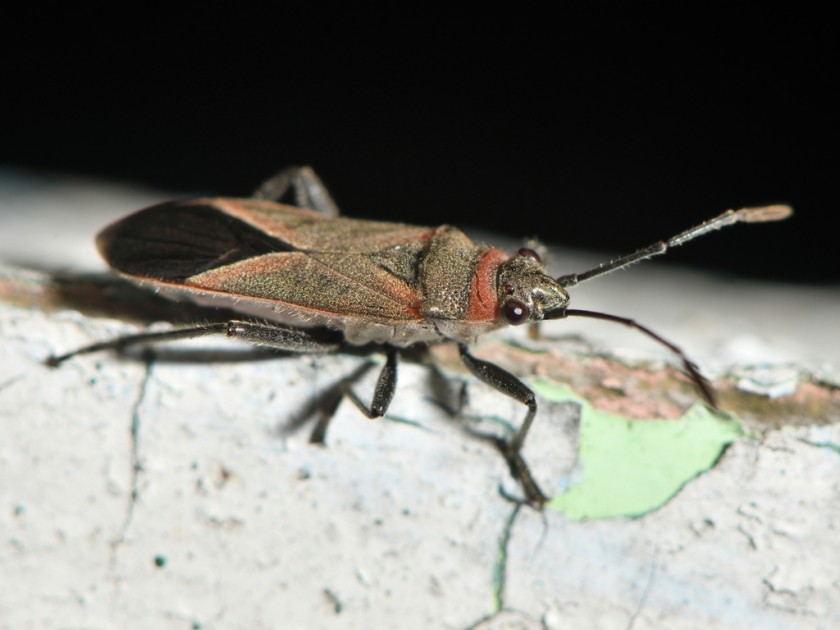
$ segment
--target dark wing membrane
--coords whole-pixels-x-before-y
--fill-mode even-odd
[[[179,282],[186,278],[210,269],[273,252],[293,251],[294,247],[230,215],[209,201],[203,202],[194,202],[161,204],[138,212],[109,226],[97,236],[97,245],[102,255],[111,266],[124,273],[145,278]]]
[[[281,309],[286,307],[340,317],[359,316],[383,322],[397,323],[420,319],[420,305],[416,289],[408,283],[377,263],[368,254],[309,252],[267,254],[208,271],[186,279],[184,285],[198,289],[272,301]]]
[[[161,204],[135,213],[111,225],[98,235],[97,244],[102,255],[113,268],[133,276],[177,283],[203,272],[271,253],[301,251],[381,254],[387,258],[403,259],[409,249],[421,248],[434,233],[434,229],[401,224],[326,217],[317,212],[259,200],[214,198]]]
[[[101,254],[112,267],[128,275],[241,298],[250,297],[275,303],[278,310],[286,307],[339,316],[361,316],[394,323],[420,319],[418,270],[434,229],[401,224],[325,217],[319,213],[264,201],[214,198],[158,205],[136,213],[106,228],[96,239]]]

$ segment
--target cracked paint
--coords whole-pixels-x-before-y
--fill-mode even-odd
[[[679,491],[689,481],[714,466],[725,448],[743,434],[740,425],[735,419],[712,413],[703,405],[693,405],[682,417],[675,420],[656,419],[636,420],[617,414],[598,410],[567,387],[552,382],[539,380],[530,383],[538,394],[553,401],[577,400],[582,408],[578,465],[581,481],[550,501],[547,508],[564,512],[570,519],[581,520],[638,516],[659,508]]]
[[[521,512],[523,507],[529,507],[527,503],[503,495],[504,498],[514,504],[508,516],[505,520],[501,531],[497,538],[496,547],[497,551],[492,570],[492,594],[493,602],[492,611],[471,624],[467,626],[467,630],[489,630],[493,628],[501,628],[514,627],[526,629],[546,626],[524,612],[508,608],[506,600],[506,589],[510,546],[513,529]]]
[[[632,630],[632,629],[644,610],[652,591],[656,577],[657,569],[657,563],[659,552],[658,545],[654,550],[653,556],[651,560],[650,567],[645,586],[636,608],[629,620],[627,624],[627,630]]]
[[[521,503],[517,503],[506,520],[503,528],[497,542],[498,549],[496,561],[493,567],[493,612],[498,614],[504,607],[504,597],[508,551],[512,530],[522,505]]]
[[[808,438],[797,438],[798,441],[809,446],[817,448],[825,449],[838,455],[840,455],[840,442],[836,441],[833,435],[834,431],[820,431],[817,429],[813,429],[812,433],[819,436],[820,439]],[[818,434],[823,433],[824,437]]]
[[[131,467],[130,490],[123,521],[117,536],[111,543],[111,566],[114,567],[116,563],[116,556],[119,548],[124,542],[133,519],[134,509],[139,497],[139,477],[143,467],[140,463],[139,447],[140,419],[140,407],[144,401],[153,366],[152,354],[148,351],[144,356],[145,367],[143,376],[140,382],[137,395],[131,409],[130,439],[131,443]]]
[[[24,379],[26,375],[22,374],[18,374],[9,378],[4,381],[0,382],[0,392],[2,392],[16,383]]]

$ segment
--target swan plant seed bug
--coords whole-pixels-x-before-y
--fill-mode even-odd
[[[109,265],[126,277],[170,296],[216,307],[227,305],[245,318],[179,329],[123,336],[47,359],[54,366],[78,354],[220,333],[251,343],[298,353],[333,352],[349,346],[381,344],[387,357],[368,407],[349,389],[344,393],[371,419],[385,415],[396,389],[398,350],[416,345],[444,341],[456,342],[465,367],[479,380],[528,407],[519,429],[501,447],[510,467],[532,505],[546,500],[520,455],[538,406],[533,392],[516,377],[492,363],[474,357],[467,348],[479,336],[499,328],[573,316],[608,320],[632,327],[675,352],[706,403],[716,408],[713,390],[679,347],[634,320],[599,312],[569,308],[568,287],[663,253],[668,249],[737,222],[781,221],[792,213],[787,205],[731,210],[670,238],[580,273],[551,277],[536,252],[524,247],[514,254],[476,243],[459,230],[446,225],[435,228],[343,218],[319,178],[307,167],[292,167],[265,182],[250,199],[209,198],[166,203],[142,210],[107,227],[97,237],[98,248]],[[277,203],[290,196],[291,204]]]

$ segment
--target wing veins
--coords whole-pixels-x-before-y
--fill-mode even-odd
[[[311,258],[309,259],[318,264],[343,278],[353,283],[362,285],[369,290],[396,305],[405,306],[404,303],[383,292],[367,283],[358,279],[348,275],[338,269],[333,268],[317,258]],[[297,250],[297,252],[307,254],[311,253],[316,254],[320,253],[327,254],[341,254],[341,252],[334,252],[319,250],[320,251],[308,250]],[[404,284],[408,287],[404,280],[394,275],[390,271],[386,270],[392,277]],[[362,256],[367,254],[355,253],[343,255]]]

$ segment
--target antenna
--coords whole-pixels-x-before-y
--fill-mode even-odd
[[[688,376],[698,389],[706,402],[714,409],[719,409],[717,401],[712,387],[705,377],[701,374],[697,366],[685,353],[680,347],[647,327],[632,319],[602,312],[577,309],[566,309],[552,313],[547,319],[560,319],[568,317],[582,317],[605,320],[621,324],[635,329],[668,348],[680,358]]]
[[[792,215],[793,211],[791,207],[786,205],[773,205],[769,206],[730,210],[670,238],[653,244],[628,255],[622,256],[589,270],[579,273],[566,274],[557,278],[557,282],[563,287],[571,287],[598,276],[603,275],[664,253],[669,249],[680,245],[716,230],[738,223],[757,223],[777,221],[785,219]]]

